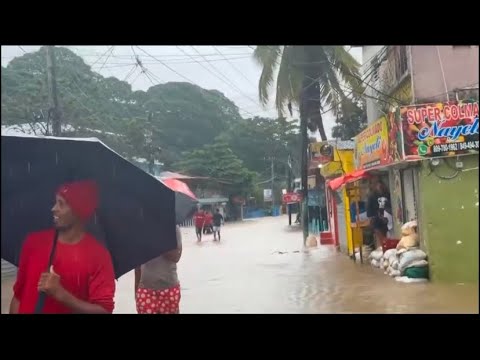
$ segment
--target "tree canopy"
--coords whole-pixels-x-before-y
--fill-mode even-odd
[[[67,48],[55,47],[57,88],[63,132],[62,136],[97,137],[126,158],[145,158],[151,169],[153,163],[164,163],[164,170],[183,170],[193,175],[213,177],[224,180],[224,190],[238,194],[256,191],[256,184],[266,182],[270,177],[271,161],[273,157],[277,182],[284,181],[291,164],[292,176],[299,175],[300,159],[298,120],[289,121],[283,117],[272,119],[256,117],[251,119],[242,118],[235,103],[216,90],[207,90],[189,83],[173,82],[152,86],[146,91],[133,91],[130,84],[113,77],[105,77],[93,71],[81,58]],[[42,47],[39,51],[13,59],[6,67],[2,67],[2,125],[40,124],[40,134],[51,135],[50,111],[46,66],[46,48]]]
[[[343,46],[257,46],[254,52],[254,58],[262,67],[262,72],[259,81],[259,98],[262,103],[267,104],[273,88],[276,90],[275,105],[280,115],[284,114],[286,107],[291,108],[292,104],[297,104],[311,131],[319,130],[322,140],[327,140],[323,122],[323,112],[331,109],[335,115],[341,107],[349,92],[362,93],[362,84],[359,74],[359,64]],[[345,90],[345,86],[352,91]]]

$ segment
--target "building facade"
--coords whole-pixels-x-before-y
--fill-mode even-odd
[[[415,161],[409,161],[389,171],[389,182],[392,193],[392,208],[401,209],[402,217],[398,217],[395,226],[395,234],[399,236],[401,223],[416,218],[419,224],[420,245],[429,255],[430,273],[433,281],[457,282],[478,282],[478,175],[478,124],[473,131],[472,152],[459,156],[453,151],[438,157],[424,157]],[[459,103],[466,102],[476,104],[476,113],[473,117],[478,116],[479,46],[364,46],[363,50],[364,58],[363,73],[366,89],[364,94],[366,98],[368,122],[371,123],[380,117],[403,106],[429,104],[429,108],[438,107],[441,111],[451,102]],[[414,155],[425,150],[419,146]],[[403,148],[403,158],[408,157]],[[407,136],[404,130],[402,137]],[[401,138],[402,143],[407,139]]]

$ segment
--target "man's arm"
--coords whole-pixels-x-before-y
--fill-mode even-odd
[[[137,290],[138,290],[141,278],[141,267],[136,267],[134,271],[134,284],[135,298],[136,296]]]
[[[26,268],[28,260],[27,260],[30,255],[30,248],[31,238],[28,236],[25,240],[21,250],[19,264],[15,283],[13,287],[13,296],[10,305],[9,314],[18,314],[21,296],[23,291],[24,284],[26,280],[27,272]]]
[[[107,314],[112,312],[107,310],[105,307],[97,304],[87,302],[79,299],[63,288],[56,297],[56,300],[60,302],[71,309],[74,313],[85,314]]]
[[[9,313],[12,314],[18,314],[20,302],[19,301],[14,295],[12,298],[10,305]]]

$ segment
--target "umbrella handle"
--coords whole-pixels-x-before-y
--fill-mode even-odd
[[[36,303],[34,313],[37,314],[41,313],[43,309],[45,302],[46,298],[46,294],[42,292],[41,292]],[[54,241],[53,242],[52,248],[51,250],[47,270],[48,272],[52,264],[54,255],[56,250],[57,243],[59,234],[58,235],[58,231],[55,231]]]

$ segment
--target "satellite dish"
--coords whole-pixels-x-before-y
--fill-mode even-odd
[[[328,144],[325,144],[320,147],[320,154],[323,156],[328,157],[332,157],[333,155],[333,148],[332,146]]]

